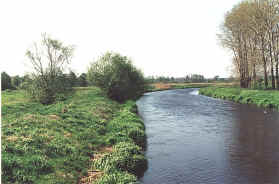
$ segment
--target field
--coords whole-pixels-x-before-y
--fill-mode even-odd
[[[147,88],[146,92],[163,91],[162,90],[176,89],[193,88],[201,88],[213,86],[236,86],[239,84],[233,83],[151,83],[153,84],[149,84],[148,89]]]
[[[260,107],[264,107],[273,108],[279,110],[279,91],[271,90],[254,90],[237,88],[227,87],[207,87],[209,88],[204,88],[200,89],[200,94],[201,94],[212,97],[224,99],[233,101],[246,104],[255,104],[259,106]]]
[[[25,95],[24,91],[2,91],[2,181],[7,184],[11,183],[15,184],[30,183],[101,183],[128,183],[137,181],[137,177],[146,169],[147,163],[143,153],[146,142],[146,138],[143,123],[136,114],[136,106],[133,101],[129,101],[124,104],[120,104],[107,98],[99,88],[92,87],[88,88],[76,88],[74,92],[64,101],[60,101],[50,105],[44,105],[34,102]]]

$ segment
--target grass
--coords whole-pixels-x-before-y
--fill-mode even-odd
[[[24,91],[12,91],[2,92],[2,181],[7,184],[38,183],[77,183],[84,177],[88,176],[88,170],[97,169],[102,173],[101,177],[97,178],[95,182],[100,183],[128,183],[135,182],[137,179],[138,172],[143,172],[146,168],[146,160],[143,155],[143,149],[146,141],[143,123],[136,114],[136,106],[134,102],[130,101],[124,104],[120,104],[107,98],[99,88],[92,87],[88,88],[77,88],[73,94],[65,101],[61,101],[51,105],[42,105],[32,101],[26,97]],[[93,159],[103,147],[113,147],[113,152],[105,154],[98,159]],[[110,168],[106,165],[105,163],[109,163]]]
[[[255,104],[259,106],[260,107],[264,107],[273,108],[279,110],[279,91],[265,90],[254,90],[237,88],[227,87],[207,87],[209,88],[204,88],[200,89],[200,94],[201,94],[212,97],[224,99],[233,101],[246,104]]]

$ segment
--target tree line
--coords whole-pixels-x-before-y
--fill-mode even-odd
[[[19,75],[14,76],[10,76],[8,73],[4,72],[2,72],[1,75],[1,90],[5,90],[10,89],[10,90],[21,89],[25,89],[25,86],[31,79],[30,75],[19,76]],[[88,86],[87,75],[86,73],[82,73],[82,74],[78,76],[75,72],[71,71],[69,72],[71,73],[63,73],[63,79],[64,83],[68,83],[66,84],[73,87],[84,87]]]
[[[146,81],[149,83],[186,83],[192,83],[217,82],[231,82],[235,80],[232,78],[221,78],[217,75],[212,78],[206,78],[202,75],[198,74],[189,74],[184,77],[174,77],[156,76],[157,77],[153,76],[146,77]]]
[[[233,55],[233,65],[235,73],[239,78],[241,88],[258,88],[262,86],[266,89],[270,88],[279,90],[279,73],[278,69],[279,61],[279,4],[279,0],[245,0],[238,4],[225,15],[224,22],[221,27],[221,33],[218,37],[224,47],[232,51]]]
[[[65,72],[72,59],[74,48],[73,46],[64,44],[60,41],[52,38],[47,34],[43,34],[40,42],[35,43],[32,47],[27,50],[26,55],[30,62],[33,70],[30,74],[23,77],[18,76],[12,77],[5,72],[1,73],[1,90],[12,89],[21,89],[26,91],[32,99],[43,104],[50,104],[58,100],[65,100],[70,92],[74,92],[73,87],[97,86],[103,89],[107,96],[114,100],[121,102],[139,97],[145,91],[145,80],[142,72],[133,65],[131,60],[127,56],[123,56],[118,53],[108,52],[103,55],[89,65],[87,73],[84,73],[77,77],[77,76],[72,70],[68,73]]]

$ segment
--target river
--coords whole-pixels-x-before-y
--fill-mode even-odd
[[[137,102],[139,113],[145,124],[147,136],[147,149],[146,154],[148,161],[148,168],[141,180],[142,183],[149,184],[259,184],[279,184],[279,113],[271,110],[261,108],[251,105],[238,104],[233,102],[216,99],[200,95],[198,95],[198,89],[180,89],[157,92],[147,93],[141,98]]]

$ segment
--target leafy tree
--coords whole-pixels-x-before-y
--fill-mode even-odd
[[[87,77],[88,76],[84,73],[82,73],[78,78],[78,82],[79,86],[84,87],[88,86]]]
[[[40,44],[35,43],[33,49],[27,50],[26,55],[29,59],[33,67],[34,71],[32,75],[32,81],[28,91],[34,99],[39,101],[43,104],[49,104],[54,102],[56,97],[60,93],[65,93],[70,89],[66,86],[61,84],[61,80],[64,79],[63,72],[65,68],[70,62],[73,52],[73,46],[66,46],[60,41],[53,39],[45,34],[42,35],[42,40]]]
[[[69,78],[70,85],[73,87],[77,85],[77,78],[76,74],[72,71],[70,71]]]
[[[4,90],[8,89],[12,89],[13,87],[12,88],[11,78],[6,72],[2,72],[1,75],[1,89]]]
[[[22,78],[17,75],[17,76],[12,77],[12,85],[15,87],[19,87],[23,80],[23,78]]]
[[[122,102],[126,100],[138,97],[144,90],[145,85],[144,80],[143,74],[137,69],[133,66],[131,61],[126,56],[122,56],[117,53],[112,53],[108,52],[101,57],[96,62],[91,64],[88,71],[88,79],[91,84],[98,86],[104,89],[109,97],[118,101]]]
[[[233,64],[236,76],[238,76],[240,81],[240,86],[243,88],[253,87],[257,86],[258,77],[264,77],[264,84],[265,88],[269,88],[269,78],[271,82],[272,89],[279,88],[279,59],[278,55],[279,51],[279,20],[278,16],[279,8],[279,0],[258,0],[250,1],[246,0],[239,3],[225,15],[224,22],[221,28],[221,34],[218,35],[219,39],[224,47],[230,49],[233,55]]]
[[[214,76],[213,80],[216,81],[218,81],[220,77],[217,75],[215,76]]]

